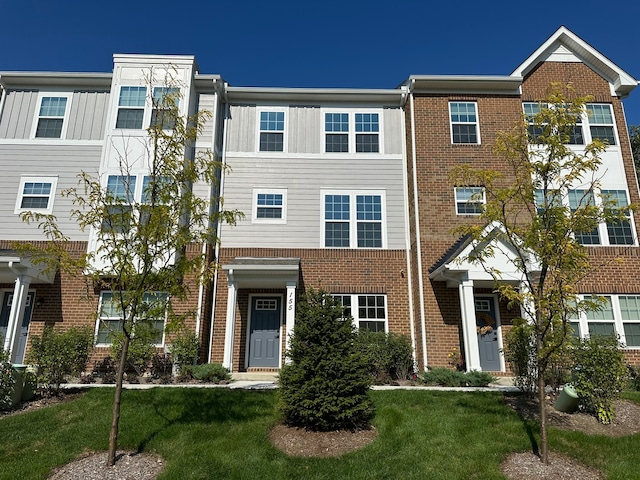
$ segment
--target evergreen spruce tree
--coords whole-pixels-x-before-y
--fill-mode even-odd
[[[355,338],[357,334],[351,316],[344,317],[344,310],[338,301],[323,291],[309,290],[298,305],[296,321],[287,357],[291,361],[280,370],[280,395],[279,408],[287,425],[300,427],[315,431],[350,430],[367,429],[375,411],[368,395],[371,382],[366,359],[356,347]]]

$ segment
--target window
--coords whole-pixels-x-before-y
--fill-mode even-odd
[[[458,215],[477,215],[481,214],[485,203],[485,192],[483,187],[455,187],[455,195],[456,211]]]
[[[640,296],[620,296],[619,300],[623,329],[625,338],[625,342],[628,347],[640,347]]]
[[[144,294],[143,303],[140,313],[145,319],[145,323],[137,323],[135,331],[140,335],[144,331],[150,342],[156,345],[162,345],[165,325],[167,294],[162,292]],[[120,299],[119,294],[112,292],[101,292],[100,303],[98,320],[96,330],[96,344],[112,344],[114,335],[116,335],[123,330],[123,319],[122,310],[119,304]]]
[[[611,297],[605,295],[604,299],[605,301],[599,310],[586,312],[586,316],[588,327],[589,336],[602,335],[610,335],[615,333],[613,307],[611,301]],[[586,296],[585,299],[590,299],[591,297]]]
[[[595,206],[595,201],[593,192],[585,190],[569,190],[568,193],[569,205],[572,212],[573,212],[580,208],[587,206]],[[594,229],[588,232],[576,232],[576,238],[581,245],[597,245],[601,244],[599,231],[599,227],[595,225]]]
[[[588,119],[590,127],[589,127],[592,140],[597,139],[606,142],[610,145],[616,145],[616,141],[614,131],[614,123],[610,104],[587,104],[586,107],[589,114]]]
[[[116,124],[116,128],[121,129],[141,129],[143,125],[144,114],[146,99],[146,87],[142,86],[122,86],[120,92]]]
[[[357,113],[335,112],[325,112],[325,152],[330,153],[346,153],[350,152],[363,153],[380,153],[380,117],[379,113],[367,112]]]
[[[35,132],[35,138],[63,138],[64,128],[64,121],[67,110],[67,105],[70,101],[71,96],[41,96]]]
[[[180,98],[180,92],[179,88],[161,87],[155,87],[153,90],[153,95],[152,102],[153,106],[152,110],[150,126],[160,125],[166,130],[175,128],[176,116],[175,108],[178,107]]]
[[[53,208],[53,201],[55,194],[57,183],[57,177],[22,177],[21,180],[15,207],[15,213],[20,213],[26,211],[36,211],[42,213],[51,213]]]
[[[134,202],[134,197],[136,185],[136,176],[131,176],[109,175],[107,183],[107,202],[113,203],[106,210],[101,229],[105,232],[124,233],[128,231],[133,221],[132,214],[132,206]]]
[[[570,127],[568,131],[564,133],[568,136],[567,140],[567,144],[572,145],[583,145],[597,139],[607,142],[610,145],[616,145],[613,116],[610,104],[586,104],[586,115],[580,116],[576,118],[576,124]],[[528,131],[530,142],[535,143],[539,136],[543,134],[547,124],[534,125],[534,116],[540,112],[542,108],[548,108],[548,105],[544,103],[524,102],[523,107],[524,113],[529,123]],[[584,130],[583,125],[587,127]]]
[[[324,223],[324,247],[360,248],[383,248],[384,239],[383,224],[384,213],[383,208],[384,200],[382,194],[365,192],[351,193],[328,193],[324,195],[323,215]]]
[[[629,212],[625,211],[626,217],[616,220],[618,221],[607,222],[607,232],[610,245],[634,245],[634,237],[629,217]],[[626,192],[622,190],[602,190],[601,194],[609,201],[614,202],[616,207],[624,207],[628,205],[626,194]]]
[[[286,207],[287,189],[254,189],[253,194],[253,213],[252,218],[254,223],[286,223]]]
[[[603,295],[604,303],[600,310],[580,313],[571,318],[571,325],[574,329],[574,332],[578,338],[599,335],[618,335],[621,342],[629,348],[640,348],[640,295]],[[592,300],[592,295],[584,295],[584,300]]]
[[[449,102],[450,114],[452,143],[457,144],[476,144],[480,143],[479,138],[478,123],[476,109],[476,103],[472,102]]]
[[[284,111],[261,111],[260,116],[259,151],[273,151],[280,152],[284,151]]]
[[[386,295],[356,295],[336,294],[332,296],[337,299],[342,305],[344,309],[344,317],[352,316],[356,326],[360,329],[376,332],[385,332],[387,328]]]

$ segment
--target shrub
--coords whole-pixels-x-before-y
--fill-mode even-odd
[[[614,336],[597,335],[590,338],[581,340],[574,349],[573,383],[578,395],[581,409],[594,415],[602,423],[607,424],[611,422],[614,416],[613,402],[618,398],[621,391],[625,388],[628,376],[618,338]]]
[[[95,364],[92,373],[92,377],[98,377],[102,378],[102,382],[106,384],[115,383],[116,369],[116,364],[114,360],[111,356],[108,356]]]
[[[189,375],[198,381],[209,383],[218,383],[230,380],[229,370],[220,364],[201,364],[199,365],[193,365],[185,366],[185,375]]]
[[[393,380],[404,380],[409,378],[414,371],[413,351],[409,337],[394,333],[374,332],[359,330],[356,338],[358,347],[366,358],[373,383],[378,384],[388,383]]]
[[[535,391],[536,385],[535,350],[534,345],[534,327],[524,319],[520,318],[514,320],[512,328],[509,329],[505,336],[505,342],[504,355],[514,375],[514,383],[518,387],[528,396],[532,396]]]
[[[496,379],[489,373],[477,371],[464,372],[443,367],[434,367],[421,374],[421,380],[428,385],[435,385],[449,387],[479,387],[486,386]]]
[[[367,428],[374,412],[373,404],[368,395],[371,379],[366,359],[356,344],[356,331],[351,318],[344,316],[342,307],[334,298],[324,292],[309,290],[299,303],[296,320],[287,357],[292,361],[280,370],[279,408],[286,424],[316,431],[324,431]]]
[[[151,377],[163,380],[164,383],[168,383],[172,376],[173,372],[173,363],[171,358],[169,354],[164,354],[156,353],[151,360]]]
[[[168,349],[173,361],[178,367],[179,374],[180,374],[185,366],[195,365],[198,357],[199,343],[198,337],[194,333],[182,330],[175,338]]]
[[[640,391],[640,371],[638,368],[628,365],[629,388],[636,391]]]
[[[45,327],[42,337],[33,335],[30,353],[28,358],[30,363],[34,363],[40,367],[40,372],[38,376],[38,385],[46,394],[58,394],[60,384],[64,382],[66,376],[77,375],[84,370],[90,352],[93,346],[93,330],[87,327],[81,328],[75,327],[65,331],[61,331],[52,327]]]
[[[137,325],[136,330],[136,335],[131,338],[129,344],[127,354],[127,362],[125,368],[125,373],[134,373],[141,377],[148,369],[151,363],[151,359],[156,352],[155,346],[152,342],[150,333],[146,334]],[[117,364],[120,358],[124,333],[120,333],[112,335],[111,353]]]
[[[15,378],[13,374],[13,368],[10,362],[8,361],[9,357],[9,353],[1,348],[0,351],[0,410],[11,407],[11,398],[15,382]],[[3,338],[0,334],[0,345],[3,345]]]

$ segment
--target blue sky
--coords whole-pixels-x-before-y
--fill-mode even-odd
[[[112,53],[194,54],[203,73],[219,73],[233,86],[355,87],[364,88],[394,88],[411,74],[431,74],[508,75],[561,25],[566,26],[635,78],[640,80],[640,36],[638,30],[640,3],[636,0],[620,0],[614,3],[591,0],[552,3],[503,1],[454,1],[407,0],[400,2],[374,0],[272,1],[236,0],[138,2],[134,0],[105,2],[69,0],[0,0],[2,14],[0,71],[22,70],[111,72]],[[640,125],[640,86],[625,101],[628,124]]]

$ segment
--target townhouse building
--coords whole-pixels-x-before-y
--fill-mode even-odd
[[[454,347],[463,353],[466,368],[508,374],[501,351],[504,335],[520,310],[510,308],[493,293],[493,281],[481,268],[464,261],[471,246],[451,232],[457,224],[477,221],[481,206],[469,188],[456,188],[449,177],[452,166],[468,163],[500,169],[502,165],[491,149],[497,132],[507,130],[536,108],[551,82],[572,83],[577,93],[595,96],[579,126],[582,137],[571,147],[580,150],[593,138],[604,138],[610,143],[603,157],[602,188],[623,202],[640,203],[622,101],[639,82],[563,26],[508,76],[447,76],[413,75],[395,89],[370,89],[233,87],[217,75],[200,74],[193,56],[115,55],[113,72],[106,74],[1,72],[0,135],[0,217],[3,227],[0,237],[0,333],[16,364],[22,362],[31,335],[40,335],[45,325],[91,325],[96,335],[95,359],[109,354],[109,329],[118,326],[118,313],[108,307],[112,292],[91,287],[63,272],[49,273],[13,251],[13,241],[42,242],[42,232],[18,218],[23,210],[56,214],[74,252],[97,251],[97,232],[83,231],[68,217],[74,205],[60,192],[76,185],[76,175],[82,171],[93,173],[114,193],[126,187],[139,200],[150,175],[145,146],[146,129],[155,117],[153,99],[171,89],[179,89],[181,114],[188,115],[205,108],[213,113],[194,149],[208,149],[228,167],[216,185],[194,185],[203,198],[224,197],[224,209],[239,209],[246,216],[234,225],[217,225],[220,244],[192,246],[221,265],[211,284],[192,287],[192,295],[177,308],[197,312],[187,325],[201,340],[200,361],[221,363],[233,371],[274,371],[281,367],[295,319],[295,305],[307,288],[322,289],[338,297],[359,328],[409,335],[420,367],[446,365]],[[604,267],[579,285],[583,295],[603,295],[607,302],[604,310],[573,321],[579,335],[614,332],[621,336],[629,362],[640,363],[640,283],[632,273],[640,267],[637,217],[630,211],[628,221],[616,226],[603,224],[588,241],[589,254]],[[171,343],[164,335],[156,340],[159,349]],[[505,271],[512,281],[517,281],[518,271]],[[478,334],[478,328],[489,325],[489,334]],[[508,268],[509,258],[496,258]]]

